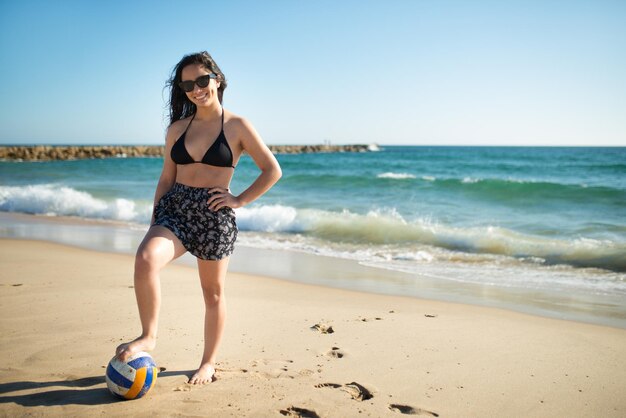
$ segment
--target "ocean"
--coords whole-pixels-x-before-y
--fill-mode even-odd
[[[455,283],[473,283],[496,288],[519,288],[626,298],[626,148],[382,146],[379,152],[277,155],[284,174],[278,184],[259,200],[235,211],[240,232],[238,246],[292,251],[350,259],[366,266],[407,273]],[[162,158],[114,158],[110,159],[38,162],[0,161],[0,211],[123,222],[131,227],[148,226],[155,187],[161,170]],[[236,170],[231,187],[234,194],[241,192],[258,176],[258,170],[249,157],[243,156]]]

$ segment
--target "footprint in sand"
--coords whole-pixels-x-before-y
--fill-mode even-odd
[[[318,331],[323,334],[330,334],[334,333],[332,326],[326,324],[320,323],[321,324],[316,324],[309,328],[312,330],[314,330]]]
[[[220,367],[219,369],[216,369],[216,373],[219,372],[220,374],[220,378],[231,379],[240,375],[248,374],[249,370],[245,368],[237,368],[239,367],[227,368],[229,367],[224,368]]]
[[[244,368],[223,368],[225,369],[220,369],[220,371],[228,373],[248,373],[248,369]]]
[[[339,388],[348,393],[354,400],[361,401],[367,400],[373,398],[373,394],[369,390],[363,386],[355,382],[351,382],[344,385],[340,384],[332,383],[323,383],[315,385],[316,388],[323,388],[327,387],[332,388]]]
[[[339,388],[343,386],[344,385],[332,383],[322,383],[320,384],[316,384],[315,387],[318,388],[323,388],[327,387],[332,388]]]
[[[295,378],[299,373],[291,369],[295,360],[285,359],[287,360],[279,359],[260,359],[252,361],[251,368],[253,368],[252,375],[258,377],[266,379],[285,378]]]
[[[367,322],[374,321],[378,321],[384,319],[380,317],[370,318],[360,317],[355,321]]]
[[[360,401],[371,399],[373,396],[371,392],[367,389],[361,385],[355,382],[350,383],[346,384],[341,389],[347,392],[351,395],[353,399]]]
[[[345,356],[345,352],[344,352],[338,347],[332,347],[331,350],[325,353],[325,356],[333,358],[342,358]]]
[[[280,413],[285,416],[291,417],[308,418],[320,418],[318,414],[314,411],[303,408],[292,406],[286,409],[280,410]]]
[[[390,404],[389,409],[395,412],[399,412],[403,414],[414,415],[426,415],[436,417],[440,416],[437,413],[419,408],[415,408],[407,405],[395,404]]]

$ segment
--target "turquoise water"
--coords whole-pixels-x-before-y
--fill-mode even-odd
[[[236,211],[242,245],[293,250],[355,259],[364,264],[447,279],[492,285],[626,295],[626,148],[460,147],[384,147],[380,152],[282,155],[277,156],[284,172],[281,181],[257,202]],[[153,195],[163,160],[155,158],[117,159],[43,162],[0,162],[0,211],[72,216],[148,224]],[[244,190],[259,173],[249,157],[241,158],[231,188],[235,194]]]

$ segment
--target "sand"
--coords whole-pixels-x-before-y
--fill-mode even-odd
[[[393,296],[376,295],[302,284],[249,275],[229,273],[227,279],[228,320],[217,366],[217,381],[201,388],[185,383],[198,364],[202,353],[203,301],[195,268],[171,264],[161,274],[163,298],[158,346],[152,353],[162,371],[152,392],[138,401],[117,401],[106,389],[103,372],[117,345],[138,335],[140,329],[132,282],[133,257],[126,255],[110,254],[36,241],[2,239],[0,243],[0,416],[95,416],[274,417],[287,416],[352,417],[399,417],[405,415],[455,417],[626,417],[626,330],[622,329],[532,316],[500,309]]]

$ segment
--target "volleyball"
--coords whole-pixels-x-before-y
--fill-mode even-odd
[[[138,352],[133,355],[125,362],[121,361],[114,357],[110,360],[107,368],[105,377],[108,388],[110,392],[119,397],[125,399],[137,399],[143,397],[154,385],[157,378],[158,370],[152,357],[147,352]]]

